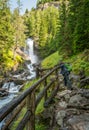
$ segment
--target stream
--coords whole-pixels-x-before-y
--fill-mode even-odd
[[[33,40],[29,38],[29,39],[26,40],[26,47],[24,51],[30,58],[31,62],[32,63],[27,62],[26,65],[28,70],[27,70],[29,73],[30,74],[26,76],[24,75],[23,79],[26,80],[30,80],[36,77],[36,73],[34,69],[33,64],[38,63],[39,62],[39,58],[38,58],[37,54],[34,49],[34,44]],[[0,97],[0,108],[7,104],[8,103],[12,100],[17,96],[18,96],[18,95],[20,92],[21,85],[17,85],[13,82],[6,82],[8,83],[3,83],[5,84],[1,87],[4,88],[7,90],[8,90],[9,94],[6,96]],[[22,76],[19,74],[17,75],[13,75],[13,77],[18,79],[18,78]]]

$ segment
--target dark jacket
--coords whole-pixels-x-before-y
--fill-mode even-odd
[[[60,64],[61,72],[60,73],[64,76],[66,73],[68,76],[69,72],[66,66],[64,65],[66,64]]]

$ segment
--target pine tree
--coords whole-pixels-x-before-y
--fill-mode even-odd
[[[85,1],[87,0],[80,1],[82,0],[80,0],[76,2],[77,4],[77,11],[76,18],[77,16],[76,20],[76,24],[74,32],[73,45],[74,51],[75,53],[78,52],[82,51],[87,48],[88,50],[89,46],[89,13],[88,15],[89,9],[89,0]]]
[[[1,49],[0,54],[3,55],[3,51],[6,51],[4,52],[8,51],[8,49],[12,47],[13,43],[12,45],[13,41],[13,31],[11,21],[11,14],[10,9],[8,5],[9,0],[8,2],[8,0],[6,1],[0,1],[0,51]]]

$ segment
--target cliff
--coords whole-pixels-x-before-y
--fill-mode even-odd
[[[48,2],[43,4],[39,4],[37,7],[37,9],[43,10],[49,7],[53,6],[57,8],[59,8],[60,4],[60,2],[58,1],[54,2],[56,1],[52,2]]]

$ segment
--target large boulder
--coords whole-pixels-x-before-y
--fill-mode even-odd
[[[77,115],[76,115],[68,119],[68,123],[71,127],[71,130],[89,130],[89,113],[83,113],[85,114]]]

